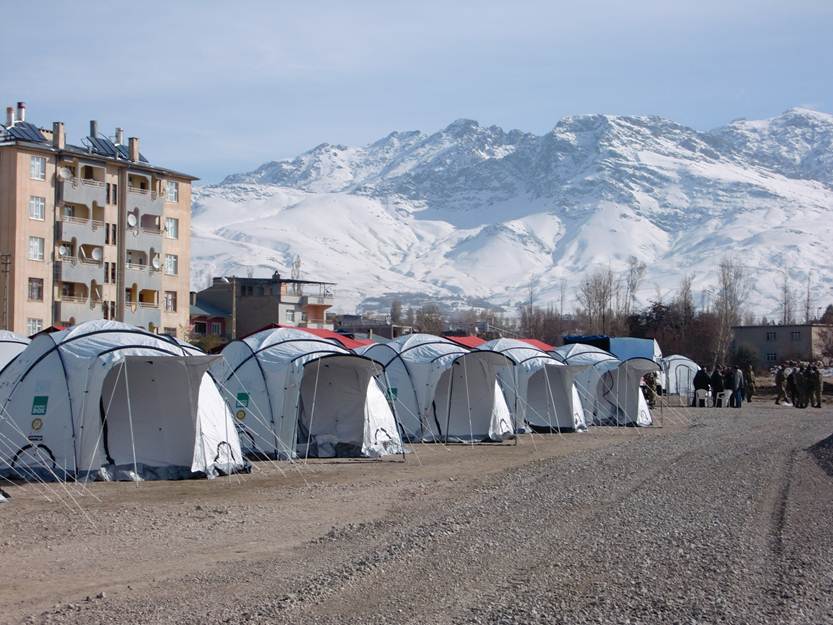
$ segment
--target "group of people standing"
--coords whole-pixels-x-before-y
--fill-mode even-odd
[[[704,390],[710,393],[712,401],[712,406],[716,407],[721,404],[721,398],[726,396],[725,391],[732,391],[728,398],[728,405],[737,408],[741,408],[745,400],[750,403],[756,389],[755,375],[750,364],[744,368],[731,366],[716,366],[710,375],[703,366],[698,370],[693,380],[695,391]]]
[[[823,387],[823,378],[820,363],[799,363],[795,361],[790,361],[779,365],[775,372],[775,383],[777,395],[775,404],[788,403],[798,408],[805,408],[809,405],[816,408],[821,408],[821,398]]]

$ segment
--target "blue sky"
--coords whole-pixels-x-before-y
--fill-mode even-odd
[[[56,119],[66,122],[70,141],[79,141],[92,117],[109,135],[117,125],[141,139],[144,153],[155,163],[194,173],[209,184],[229,173],[250,170],[264,161],[291,157],[320,143],[365,144],[395,130],[435,130],[460,117],[544,134],[564,115],[584,113],[659,114],[700,129],[718,127],[737,117],[768,117],[799,104],[833,113],[833,1],[747,2],[728,0],[537,2],[434,2],[247,2],[55,2],[39,0],[15,15],[0,41],[0,88],[5,104],[26,100],[31,120],[47,126]]]

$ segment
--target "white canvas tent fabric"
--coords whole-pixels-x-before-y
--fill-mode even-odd
[[[576,377],[576,384],[579,389],[588,420],[597,425],[632,425],[647,426],[652,424],[651,414],[640,388],[640,382],[643,375],[650,371],[659,371],[661,367],[652,360],[641,358],[634,358],[622,361],[605,351],[592,346],[580,344],[571,344],[557,348],[553,353],[562,358],[567,365],[590,365],[587,369]]]
[[[516,431],[514,421],[497,382],[497,370],[511,363],[503,354],[488,351],[470,350],[444,338],[425,334],[409,334],[386,343],[369,346],[361,352],[384,364],[388,396],[393,398],[406,439],[414,441],[499,442]]]
[[[88,322],[60,332],[40,335],[0,374],[0,472],[24,479],[173,479],[226,474],[247,468],[231,416],[207,371],[215,356],[191,356],[171,340],[119,322],[102,320]]]
[[[6,366],[19,354],[28,346],[31,341],[27,338],[5,330],[0,330],[0,372]]]
[[[335,341],[317,337],[307,332],[290,328],[274,328],[261,331],[243,339],[231,342],[222,352],[222,359],[212,366],[212,374],[219,383],[236,418],[246,452],[255,457],[275,458],[356,456],[373,457],[402,453],[403,449],[395,414],[373,377],[384,370],[382,365],[348,350]]]
[[[672,355],[663,359],[663,376],[664,380],[663,389],[666,394],[674,395],[678,395],[692,399],[694,395],[694,377],[700,368],[693,360],[681,355]]]
[[[545,352],[522,341],[502,338],[483,343],[478,349],[500,353],[508,357],[515,365],[498,368],[497,376],[507,404],[520,431],[528,428],[539,431],[581,430],[586,429],[582,404],[574,383],[575,377],[586,368],[582,366],[569,366]]]

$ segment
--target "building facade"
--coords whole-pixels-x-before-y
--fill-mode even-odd
[[[327,319],[327,311],[334,303],[333,283],[283,278],[277,272],[270,278],[252,278],[230,277],[214,278],[210,287],[194,294],[191,309],[191,334],[196,337],[218,336],[217,332],[222,332],[222,339],[229,340],[245,336],[271,324],[332,330],[334,325]]]
[[[809,361],[817,361],[824,358],[827,345],[833,343],[833,326],[825,324],[802,324],[800,325],[763,325],[734,327],[734,349],[745,348],[750,350],[756,355],[761,366],[771,366],[788,360]]]
[[[100,318],[123,321],[152,331],[182,335],[189,326],[189,285],[191,193],[192,176],[150,164],[139,151],[139,138],[131,137],[125,142],[123,130],[117,128],[112,138],[99,134],[96,121],[90,122],[89,134],[77,146],[67,143],[63,122],[54,122],[50,131],[27,122],[25,105],[19,102],[16,109],[7,107],[5,125],[0,125],[0,292],[0,328],[30,335],[52,325],[69,325]]]

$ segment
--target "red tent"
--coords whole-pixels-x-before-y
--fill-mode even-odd
[[[487,342],[485,340],[479,337],[475,336],[445,336],[445,338],[462,346],[467,348],[474,349]]]
[[[554,346],[552,346],[541,341],[536,339],[526,338],[522,338],[517,340],[519,340],[527,343],[541,350],[546,352],[554,350]]]
[[[326,329],[290,326],[278,324],[269,324],[250,334],[254,334],[266,329],[279,328],[287,328],[299,330],[307,332],[320,338],[337,340],[344,348],[352,350],[373,342],[358,341],[342,334]]]

